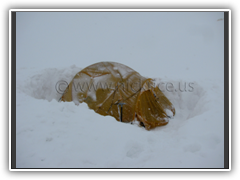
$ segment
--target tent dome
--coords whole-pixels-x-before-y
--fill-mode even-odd
[[[171,103],[158,87],[154,87],[152,79],[142,77],[139,73],[124,65],[114,62],[100,62],[89,66],[77,73],[69,84],[61,99],[63,101],[73,101],[77,104],[83,102],[87,103],[89,108],[104,116],[109,115],[114,117],[117,121],[130,122],[136,120],[148,130],[158,126],[167,125],[169,117],[166,112],[169,110],[175,115],[175,109]]]

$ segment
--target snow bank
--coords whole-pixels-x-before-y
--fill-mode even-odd
[[[50,101],[54,99],[58,101],[63,91],[71,81],[76,74],[82,69],[78,68],[74,65],[70,67],[62,69],[51,68],[40,71],[36,74],[36,71],[33,76],[28,77],[24,77],[24,73],[26,73],[26,69],[24,68],[17,70],[17,89],[37,99],[44,99]]]

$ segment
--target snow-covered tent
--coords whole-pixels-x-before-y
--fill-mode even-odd
[[[127,66],[113,62],[100,62],[89,66],[78,72],[68,86],[68,87],[61,98],[61,101],[73,101],[77,104],[83,102],[87,103],[90,109],[92,109],[96,112],[104,116],[109,115],[114,117],[118,121],[127,122],[131,122],[135,120],[139,121],[139,124],[143,126],[148,130],[157,126],[165,125],[168,123],[169,113],[166,112],[172,112],[173,117],[175,114],[175,109],[172,104],[161,91],[158,87],[154,87],[153,81],[142,76],[137,72]]]

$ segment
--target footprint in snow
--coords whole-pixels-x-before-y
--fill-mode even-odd
[[[142,145],[138,143],[134,142],[136,143],[131,143],[131,145],[128,145],[127,148],[126,156],[132,158],[137,158],[144,149]]]
[[[53,138],[49,137],[47,137],[46,140],[46,142],[49,142],[53,140]]]
[[[192,144],[185,145],[184,147],[184,151],[186,152],[190,152],[194,153],[200,150],[201,149],[201,145],[200,145],[196,143],[192,143]]]

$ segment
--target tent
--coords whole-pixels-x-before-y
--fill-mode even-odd
[[[148,130],[149,130],[158,126],[167,125],[169,117],[169,112],[171,112],[173,117],[175,114],[175,109],[172,104],[156,85],[155,87],[152,79],[142,77],[139,73],[124,65],[114,62],[99,62],[85,68],[75,75],[62,96],[60,101],[74,101],[76,104],[84,102],[88,104],[88,107],[101,115],[105,116],[109,115],[114,117],[117,121],[126,122],[131,122],[136,120]]]

